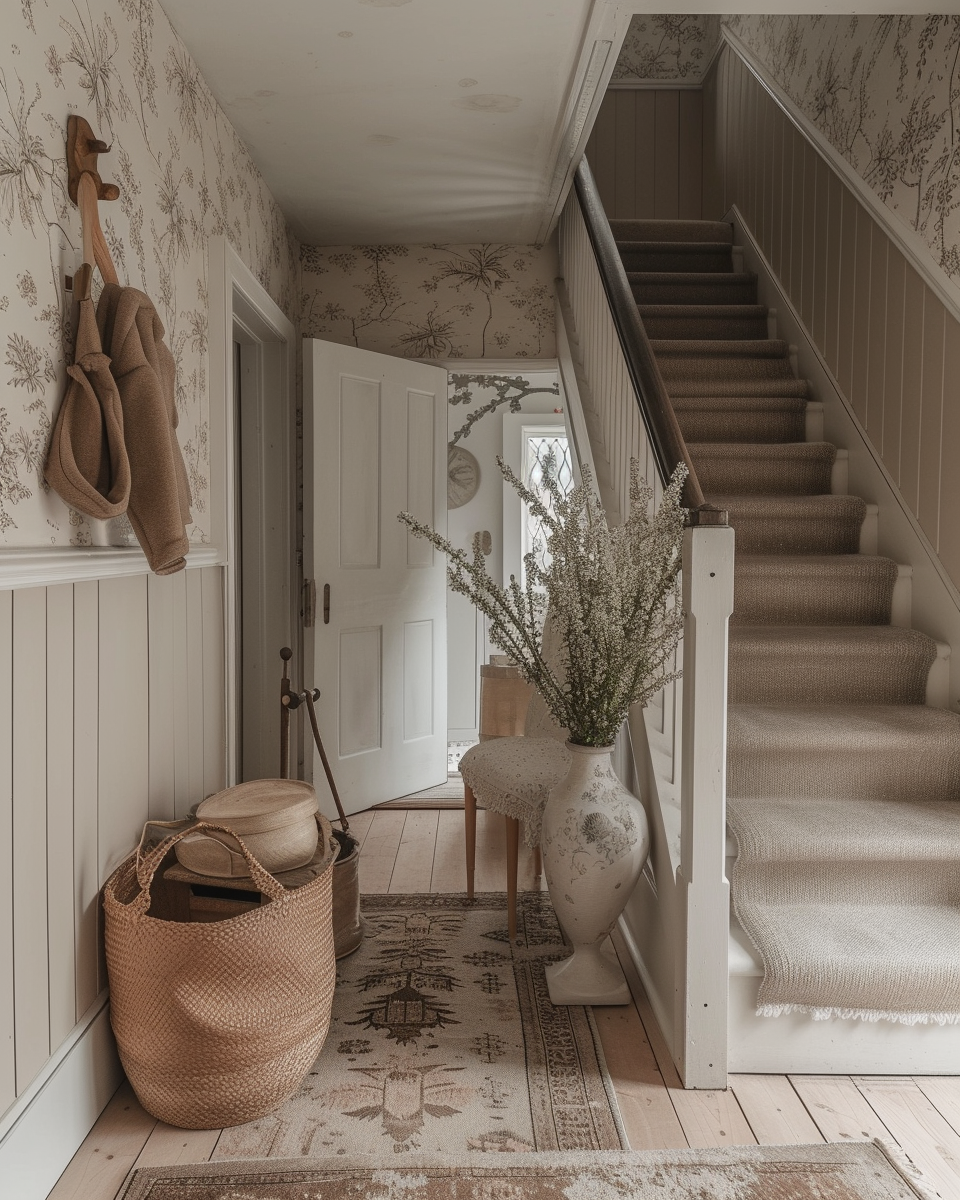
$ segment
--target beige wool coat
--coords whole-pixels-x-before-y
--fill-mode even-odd
[[[183,569],[189,545],[185,527],[191,520],[190,508],[192,501],[187,475],[176,433],[178,419],[175,402],[175,362],[163,339],[164,328],[150,298],[135,288],[106,284],[97,307],[97,322],[104,353],[109,356],[122,408],[124,441],[130,468],[129,519],[153,572],[166,575]]]

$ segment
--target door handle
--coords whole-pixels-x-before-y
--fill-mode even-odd
[[[330,586],[328,583],[324,585],[323,594],[323,620],[324,624],[329,624],[330,616]]]

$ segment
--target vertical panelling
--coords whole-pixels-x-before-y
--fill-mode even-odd
[[[174,700],[174,752],[175,814],[178,819],[188,816],[191,805],[199,798],[192,795],[189,767],[190,717],[189,704],[189,687],[186,586],[188,572],[181,572],[170,577],[174,635],[173,676]]]
[[[149,682],[148,675],[147,587],[146,575],[102,580],[99,595],[99,863],[101,884],[136,844],[148,815],[149,763],[148,719]]]
[[[703,171],[701,192],[702,196],[702,215],[704,219],[716,220],[724,214],[721,198],[722,188],[718,158],[717,140],[718,122],[720,118],[721,95],[720,90],[721,79],[720,72],[714,68],[704,80],[701,101],[702,155]]]
[[[14,948],[13,791],[12,764],[13,732],[13,593],[0,591],[0,1112],[5,1111],[16,1097],[15,1020],[13,964]]]
[[[853,340],[850,389],[847,393],[855,411],[866,428],[867,422],[870,314],[872,305],[877,299],[872,281],[873,250],[872,243],[875,223],[863,206],[858,204],[854,274],[854,303]]]
[[[679,162],[678,217],[685,220],[700,220],[703,213],[703,94],[700,90],[689,89],[679,91]]]
[[[616,128],[615,93],[609,91],[600,106],[590,140],[592,149],[588,147],[588,158],[605,211],[609,214],[613,211],[615,196]]]
[[[47,588],[46,594],[47,620],[46,681],[47,881],[50,1032],[50,1048],[56,1048],[71,1031],[76,1021],[74,918],[74,639],[73,586],[67,584]]]
[[[76,972],[76,1018],[80,1018],[95,1000],[99,990],[98,967],[98,902],[100,881],[98,845],[99,739],[99,586],[96,580],[74,584],[74,740],[74,917]]]
[[[769,257],[774,269],[780,278],[784,278],[784,162],[786,155],[784,142],[786,135],[786,122],[778,110],[773,111],[773,163],[770,172],[770,212],[767,239],[770,249]]]
[[[924,297],[926,289],[918,274],[909,264],[905,264],[904,321],[904,344],[902,380],[900,464],[900,489],[906,503],[913,512],[917,512],[920,468],[919,455],[919,441],[923,358]]]
[[[935,297],[929,287],[925,287],[919,454],[918,504],[915,512],[924,531],[934,547],[938,545],[940,517],[940,474],[942,427],[944,392],[944,337],[946,314],[943,304]],[[957,388],[955,379],[950,386],[951,403],[957,403]],[[947,513],[946,520],[956,519],[959,514]]]
[[[827,246],[824,283],[825,307],[825,337],[823,345],[823,354],[830,369],[837,378],[839,369],[839,333],[841,248],[843,207],[843,186],[835,173],[831,171],[829,175],[828,191]]]
[[[957,448],[960,444],[960,404],[956,403],[957,384],[960,379],[960,332],[955,321],[948,315],[947,320],[951,333],[945,338],[944,353],[944,378],[945,390],[941,444],[939,449],[941,465],[941,516],[938,544],[938,553],[945,568],[954,581],[960,580],[960,479],[960,472],[957,468]]]
[[[657,90],[655,110],[656,145],[655,172],[655,193],[654,218],[665,219],[675,218],[678,211],[679,166],[679,92]]]
[[[13,788],[14,976],[16,1081],[18,1095],[23,1092],[49,1056],[49,985],[47,951],[46,696],[46,597],[44,588],[28,588],[13,593]]]
[[[882,442],[880,447],[882,458],[895,484],[899,486],[900,476],[900,452],[902,400],[906,266],[903,255],[894,247],[890,247],[888,255],[885,322]]]
[[[203,666],[202,578],[199,571],[185,572],[186,592],[187,696],[188,730],[187,753],[188,783],[191,804],[203,799],[204,765],[204,744],[203,721],[204,708],[203,687],[204,672]]]
[[[175,576],[150,576],[148,580],[149,713],[149,815],[151,819],[172,820],[176,813],[175,797],[176,793],[175,742],[175,673],[174,578],[180,578],[181,573]]]
[[[634,165],[635,216],[640,219],[653,217],[655,205],[656,105],[656,92],[646,89],[639,89],[634,92],[636,141],[629,151],[623,149],[618,151],[633,157]]]
[[[223,575],[220,567],[208,567],[199,572],[201,576],[203,685],[203,730],[204,740],[203,795],[207,796],[226,787],[225,734],[225,704],[224,681],[225,656],[223,610]]]
[[[854,318],[856,302],[856,285],[857,216],[860,206],[851,192],[845,190],[842,195],[840,238],[839,320],[838,336],[837,378],[845,395],[850,398],[853,373],[854,331]]]
[[[883,446],[884,404],[884,381],[886,361],[887,310],[888,281],[887,276],[889,240],[879,228],[874,225],[871,243],[871,291],[866,372],[866,417],[865,428],[878,450]]]
[[[826,333],[827,290],[826,277],[829,234],[829,222],[828,211],[830,170],[820,156],[811,150],[815,166],[816,183],[815,220],[807,254],[813,265],[812,290],[812,319],[810,327],[814,340],[825,355]]]
[[[632,217],[636,211],[635,178],[636,146],[636,120],[635,91],[623,89],[612,92],[614,104],[616,148],[614,159],[614,195],[612,215],[619,217]]]
[[[800,258],[800,296],[799,307],[802,319],[808,330],[812,330],[814,314],[813,299],[816,265],[816,248],[815,233],[817,222],[817,170],[818,158],[806,142],[797,135],[802,156],[803,170],[802,219],[798,243]]]

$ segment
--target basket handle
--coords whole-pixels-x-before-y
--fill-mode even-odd
[[[261,892],[266,894],[273,900],[281,900],[286,894],[286,889],[268,872],[261,865],[239,836],[226,826],[204,821],[200,821],[165,839],[140,859],[138,851],[137,876],[141,891],[130,905],[137,911],[145,914],[150,904],[150,890],[155,873],[163,859],[172,847],[189,834],[208,829],[227,834],[236,842],[248,865],[252,878]]]

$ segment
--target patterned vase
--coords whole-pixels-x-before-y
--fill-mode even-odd
[[[625,1004],[631,995],[611,945],[603,947],[639,878],[649,851],[649,834],[644,807],[616,777],[610,759],[612,746],[600,748],[567,743],[573,759],[567,777],[551,791],[543,813],[542,844],[543,865],[551,900],[564,933],[574,949],[572,956],[546,968],[550,997],[554,1004]]]

